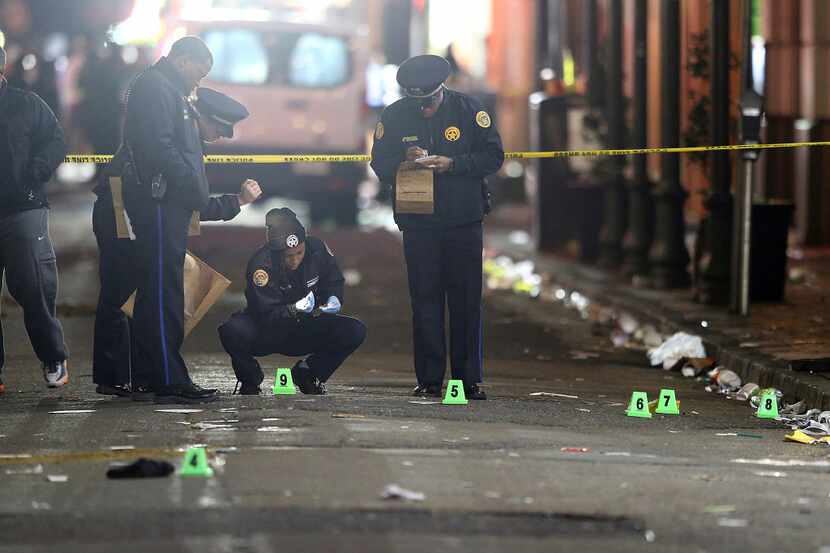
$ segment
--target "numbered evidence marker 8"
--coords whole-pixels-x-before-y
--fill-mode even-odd
[[[756,416],[763,419],[776,419],[779,415],[778,410],[777,397],[774,391],[764,392],[761,398],[761,401]]]
[[[296,394],[296,390],[293,381],[290,369],[288,368],[278,368],[276,372],[275,381],[273,389],[274,395],[292,395]]]
[[[181,467],[180,472],[180,476],[212,477],[214,473],[207,460],[206,450],[202,447],[191,447],[186,452]]]
[[[651,418],[652,416],[648,408],[648,402],[647,393],[635,391],[632,394],[628,409],[626,410],[625,414],[630,417]]]
[[[660,392],[657,405],[655,412],[659,414],[666,414],[679,415],[680,413],[676,399],[674,390],[670,389],[661,389]]]
[[[468,401],[465,396],[463,382],[460,380],[450,380],[442,403],[445,405],[467,405]]]

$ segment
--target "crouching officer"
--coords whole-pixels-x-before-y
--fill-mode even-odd
[[[443,83],[450,74],[450,64],[440,56],[426,55],[408,59],[400,66],[397,77],[405,96],[385,109],[376,128],[371,165],[381,181],[394,187],[395,221],[402,231],[413,315],[414,363],[418,383],[413,395],[440,397],[446,362],[444,311],[448,304],[450,329],[450,361],[452,378],[463,380],[467,398],[487,399],[478,385],[482,380],[482,277],[483,219],[490,206],[485,177],[499,170],[504,158],[501,140],[490,115],[477,99],[446,88]],[[402,202],[398,194],[398,171],[408,167],[431,170],[426,183],[419,181],[419,198],[432,198],[431,202]]]
[[[121,308],[140,283],[135,268],[137,251],[135,241],[127,237],[118,238],[109,177],[124,174],[124,163],[131,163],[127,149],[122,145],[112,163],[106,168],[94,190],[97,197],[93,210],[93,229],[99,249],[99,270],[100,290],[94,326],[93,365],[93,378],[97,393],[107,395],[130,396],[137,400],[150,400],[152,396],[147,379],[133,374],[135,346],[133,340],[132,321],[127,318]],[[200,137],[205,142],[213,142],[221,138],[232,138],[234,125],[248,117],[249,113],[243,105],[226,95],[210,88],[200,87],[192,107],[197,117]],[[209,198],[205,208],[200,213],[200,220],[230,220],[240,212],[240,208],[256,200],[262,192],[256,181],[247,180],[241,184],[240,194],[230,194]]]
[[[241,386],[240,393],[244,395],[258,395],[264,372],[255,358],[275,353],[291,356],[308,356],[295,364],[291,370],[294,382],[304,394],[326,394],[325,383],[350,354],[354,352],[365,339],[366,327],[357,319],[340,315],[343,298],[344,279],[334,256],[323,241],[306,235],[305,229],[290,209],[281,208],[269,211],[266,216],[267,244],[259,249],[250,260],[247,267],[246,309],[235,314],[218,329],[222,345],[231,357],[233,369]]]

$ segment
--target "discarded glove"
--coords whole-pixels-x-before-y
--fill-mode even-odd
[[[313,292],[309,292],[307,296],[296,302],[294,306],[297,311],[305,313],[311,313],[315,306],[315,298]]]
[[[110,467],[105,475],[112,479],[166,477],[175,471],[174,467],[170,462],[141,458],[128,465]]]

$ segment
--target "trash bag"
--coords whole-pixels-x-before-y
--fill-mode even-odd
[[[678,363],[682,357],[693,358],[707,357],[700,337],[688,334],[679,331],[670,337],[658,347],[648,350],[649,359],[652,366],[662,365],[666,369],[670,369]]]

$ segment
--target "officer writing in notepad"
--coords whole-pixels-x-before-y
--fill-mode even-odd
[[[449,308],[451,378],[464,381],[466,396],[471,399],[487,399],[479,385],[482,380],[482,278],[483,218],[490,209],[485,177],[499,170],[504,158],[502,143],[491,116],[480,102],[469,96],[449,89],[443,84],[450,72],[450,64],[440,56],[425,55],[407,59],[398,70],[397,78],[405,97],[385,109],[376,127],[371,166],[382,182],[392,186],[395,203],[395,221],[402,232],[413,315],[414,362],[417,382],[413,395],[439,397],[446,367],[445,306]],[[400,171],[409,169],[427,170],[433,172],[426,180],[416,171],[414,203],[400,195],[398,180],[407,176]]]

